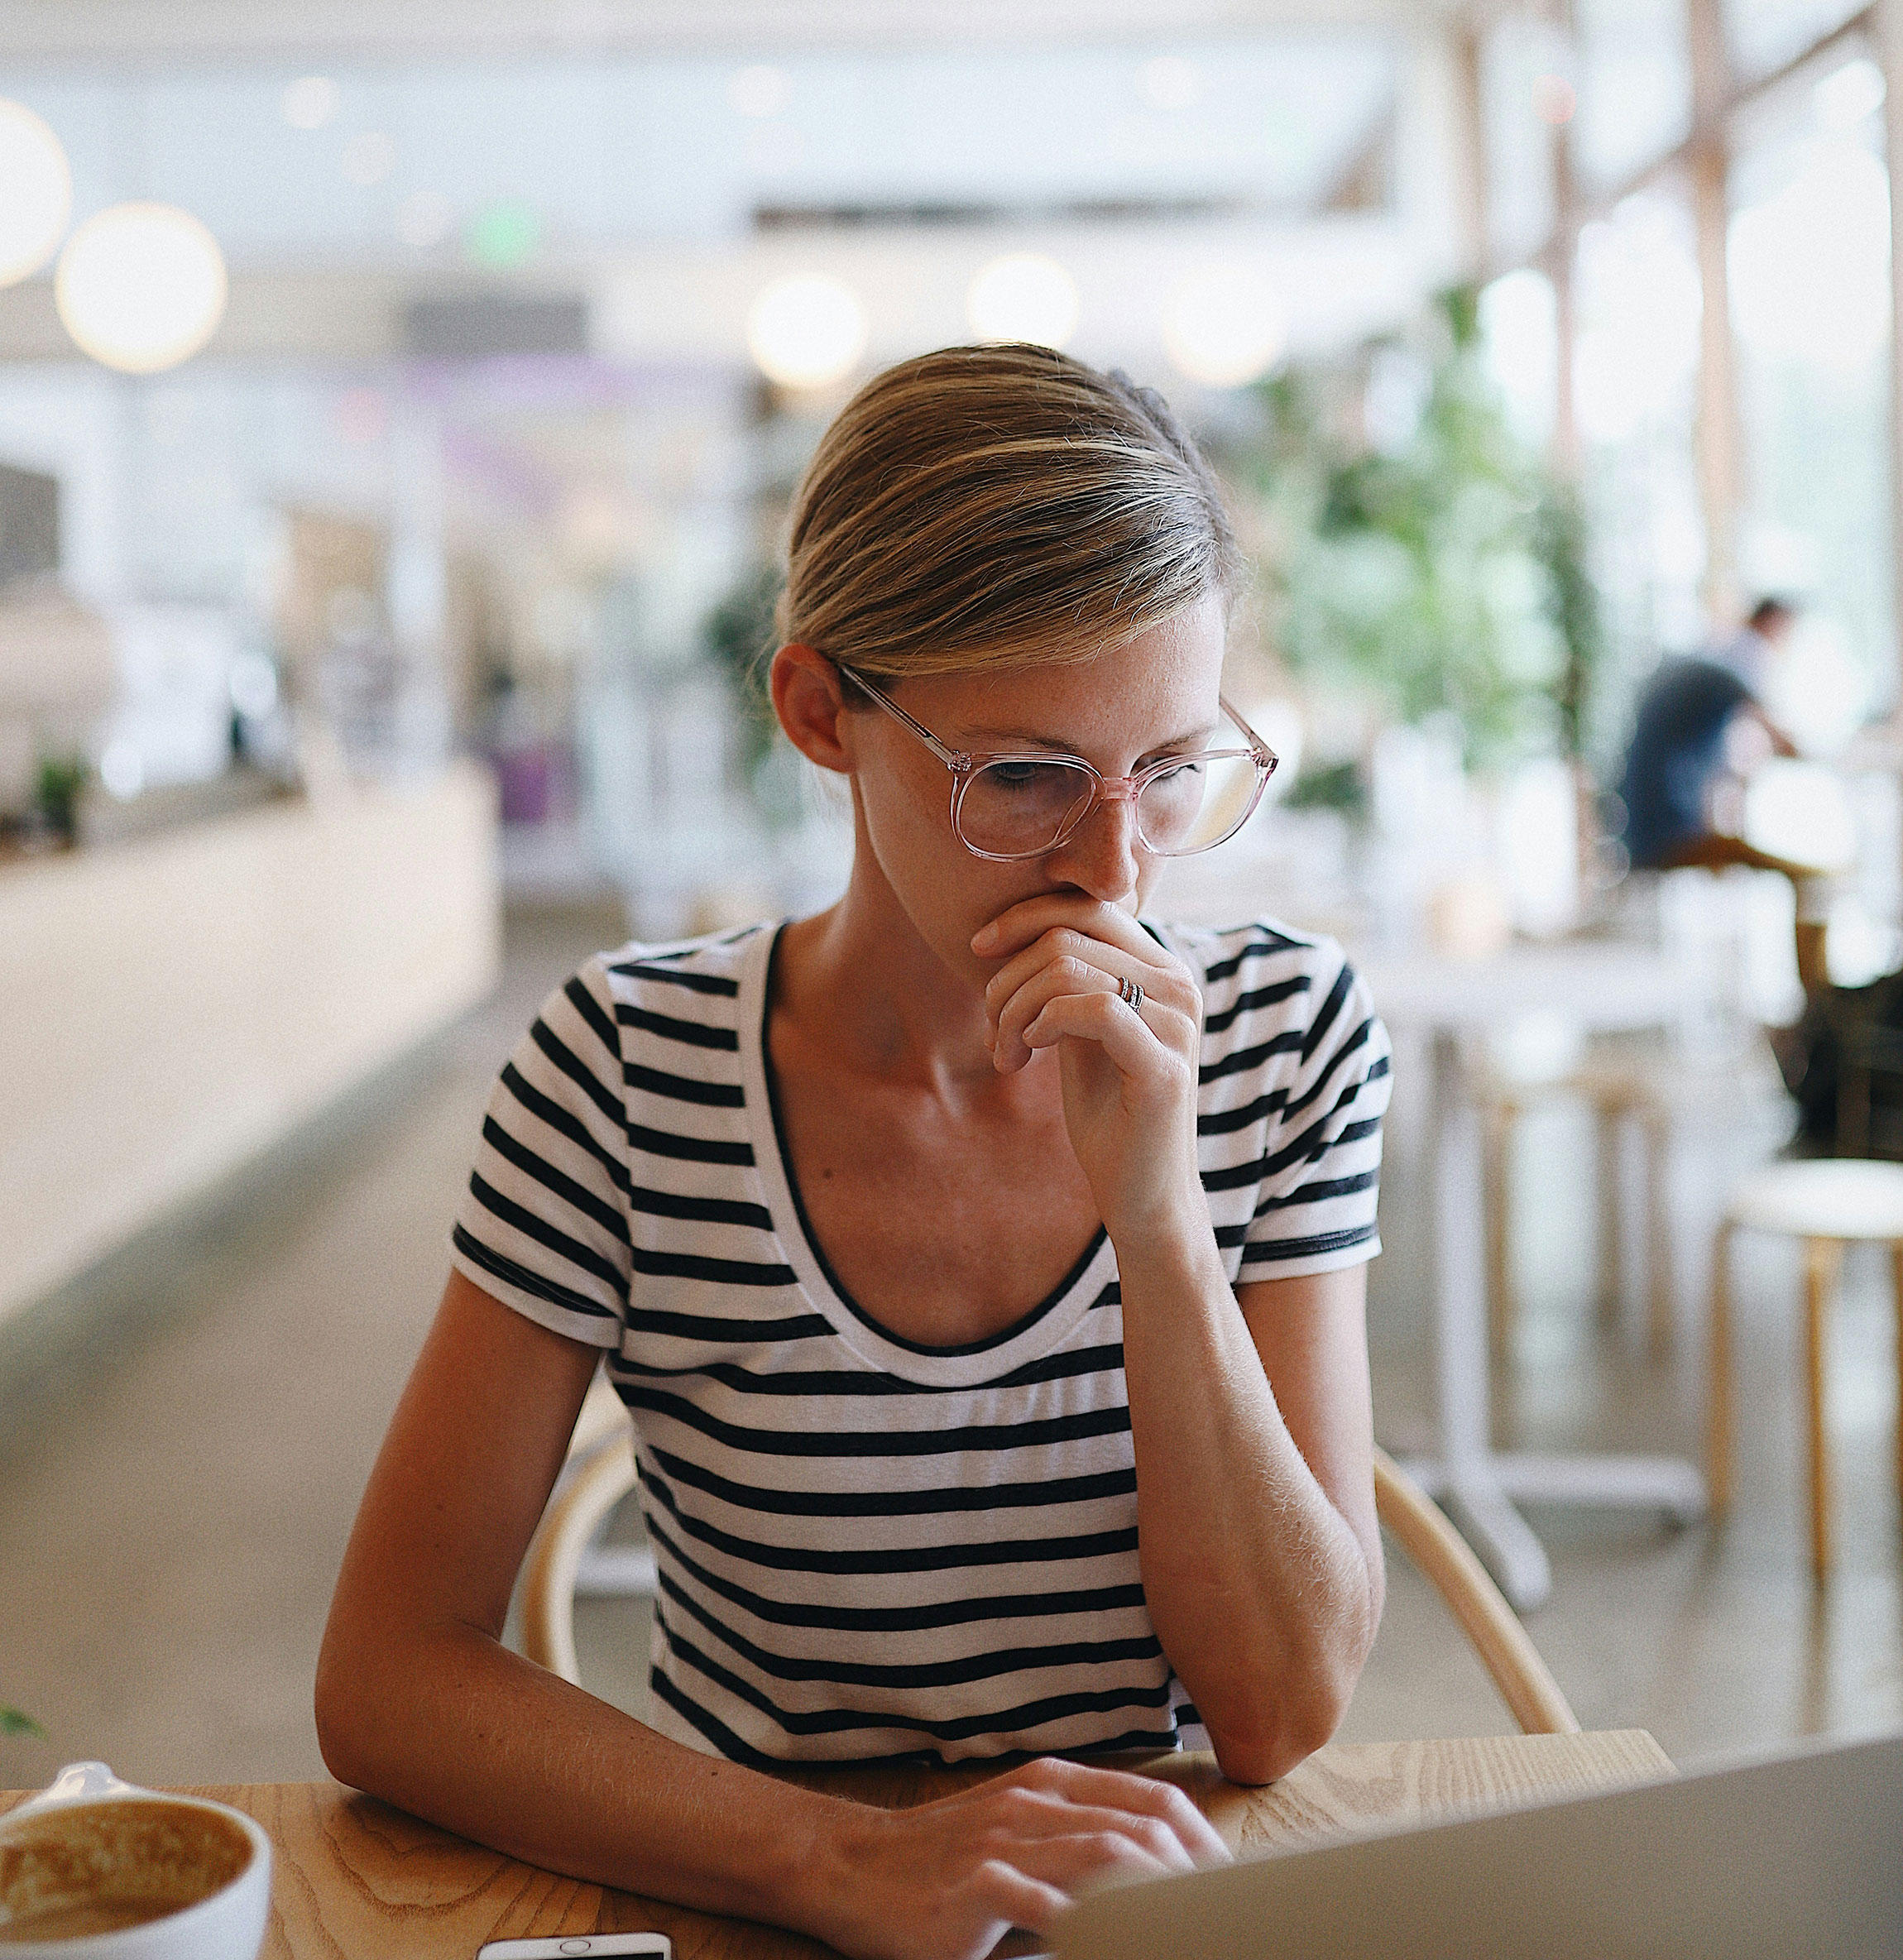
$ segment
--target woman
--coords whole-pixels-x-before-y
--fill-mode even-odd
[[[1218,697],[1236,553],[1213,478],[1158,396],[1044,349],[957,348],[907,363],[870,383],[827,432],[797,497],[771,693],[794,746],[850,787],[856,841],[848,891],[827,913],[779,927],[593,959],[545,1007],[493,1096],[443,1304],[374,1471],[339,1583],[318,1677],[319,1735],[338,1777],[518,1856],[592,1880],[803,1929],[855,1955],[980,1955],[1009,1924],[1043,1929],[1091,1875],[1178,1870],[1223,1852],[1187,1800],[1159,1783],[1053,1755],[1208,1739],[1232,1779],[1269,1780],[1327,1739],[1349,1701],[1382,1604],[1363,1308],[1387,1067],[1385,1038],[1336,947],[1263,924],[1219,933],[1138,922],[1158,862],[1240,823],[1273,760]],[[649,1728],[532,1667],[498,1643],[512,1584],[602,1355],[637,1426],[643,1497],[659,1571]],[[956,1799],[892,1814],[793,1790],[748,1767],[787,1759],[1032,1757]],[[1206,809],[1206,753],[1228,750],[1244,793]]]

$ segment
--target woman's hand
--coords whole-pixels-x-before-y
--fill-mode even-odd
[[[867,1960],[979,1960],[1014,1925],[1044,1934],[1083,1882],[1104,1876],[1148,1877],[1227,1862],[1230,1853],[1220,1837],[1181,1790],[1160,1780],[1047,1757],[948,1798],[906,1810],[854,1812],[815,1862],[812,1884],[824,1895],[798,1916],[845,1952]]]
[[[993,1028],[995,1066],[1005,1074],[1023,1067],[1038,1048],[1058,1047],[1067,1134],[1113,1239],[1206,1219],[1196,1167],[1196,1122],[1202,1000],[1187,968],[1119,907],[1073,893],[1043,894],[1012,907],[973,937],[973,951],[1004,962],[988,985],[985,1001]],[[1118,996],[1121,980],[1136,981],[1144,994],[1135,1009]]]

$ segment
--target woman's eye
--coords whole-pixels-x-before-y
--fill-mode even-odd
[[[990,765],[985,772],[986,779],[999,788],[1018,789],[1035,788],[1056,779],[1060,771],[1050,765],[1029,761],[999,763]]]

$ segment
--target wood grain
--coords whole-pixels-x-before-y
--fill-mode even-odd
[[[652,1929],[672,1938],[678,1960],[821,1960],[831,1949],[779,1929],[709,1915],[554,1875],[467,1842],[338,1785],[228,1785],[196,1790],[242,1809],[265,1826],[276,1849],[273,1908],[262,1960],[469,1960],[487,1939]],[[1117,1766],[1166,1777],[1186,1789],[1236,1851],[1253,1854],[1364,1830],[1667,1776],[1673,1766],[1654,1740],[1642,1730],[1584,1734],[1330,1746],[1268,1788],[1247,1790],[1225,1783],[1206,1752],[1125,1758]],[[968,1787],[996,1771],[975,1765],[947,1771],[801,1769],[789,1780],[884,1807],[906,1806]],[[28,1793],[0,1793],[2,1811]]]

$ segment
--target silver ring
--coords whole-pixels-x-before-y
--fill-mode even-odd
[[[1144,995],[1144,990],[1140,983],[1127,977],[1119,977],[1117,988],[1118,998],[1135,1011],[1139,1011]]]

